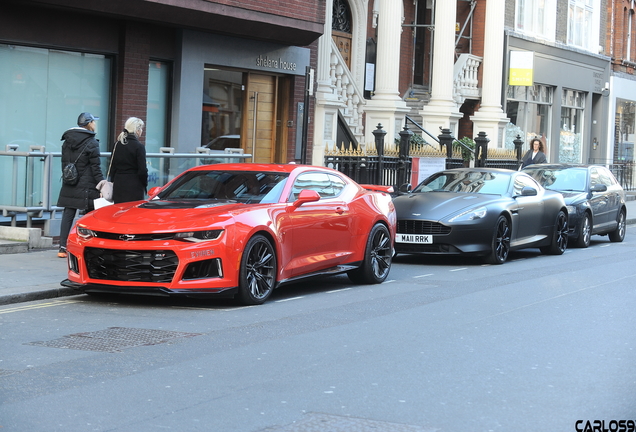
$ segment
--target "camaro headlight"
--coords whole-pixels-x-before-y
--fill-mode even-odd
[[[95,232],[90,229],[84,227],[78,226],[77,228],[77,232],[78,236],[85,240],[89,240],[91,238],[96,236]]]
[[[485,217],[487,213],[487,207],[478,207],[480,208],[471,209],[467,211],[463,212],[456,216],[455,216],[448,221],[452,222],[469,221],[474,220],[481,219]]]
[[[199,242],[206,241],[215,240],[219,238],[223,231],[224,230],[206,230],[204,231],[194,231],[175,233],[174,239],[195,242]]]

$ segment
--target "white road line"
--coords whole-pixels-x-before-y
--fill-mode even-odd
[[[384,282],[381,284],[386,284],[391,283],[397,281],[395,280],[388,280]]]
[[[285,299],[275,301],[277,302],[285,302],[289,301],[296,300],[304,298],[304,296],[298,296],[300,297],[296,297]]]
[[[434,274],[424,274],[426,275],[421,275],[415,276],[412,278],[421,278],[431,276]]]
[[[335,293],[344,291],[353,289],[349,287],[350,288],[345,288],[334,290],[328,291],[325,293]]]
[[[453,272],[467,270],[467,268],[459,268],[457,269],[453,269],[449,271]]]

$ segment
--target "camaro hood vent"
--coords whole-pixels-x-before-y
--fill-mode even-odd
[[[195,200],[153,200],[140,205],[137,207],[144,209],[181,209],[204,208],[208,208],[222,206],[230,204],[235,204],[238,202],[234,200],[220,200],[216,199],[210,200],[203,200],[197,199]]]

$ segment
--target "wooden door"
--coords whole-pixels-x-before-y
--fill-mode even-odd
[[[247,111],[244,116],[245,146],[245,152],[252,154],[252,163],[274,163],[276,158],[276,132],[277,94],[277,76],[248,73],[247,88]]]

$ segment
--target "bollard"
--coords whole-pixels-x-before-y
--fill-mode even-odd
[[[408,175],[410,146],[411,142],[411,137],[413,136],[413,132],[409,130],[408,125],[405,123],[403,130],[399,132],[400,137],[399,152],[399,156],[397,176],[397,181],[396,190],[404,184],[408,182],[407,175]]]
[[[479,132],[477,137],[474,138],[475,144],[475,163],[477,167],[485,167],[487,158],[487,150],[488,144],[490,140],[487,137],[485,132]]]
[[[384,144],[384,137],[386,136],[387,132],[383,129],[380,123],[377,125],[377,129],[372,132],[375,138],[376,149],[378,156],[378,167],[376,175],[375,184],[379,185],[383,185],[383,181],[382,181],[384,173],[383,170]]]
[[[517,135],[516,139],[514,140],[513,141],[515,148],[518,165],[520,166],[522,162],[522,150],[523,142],[520,136],[521,135]]]

